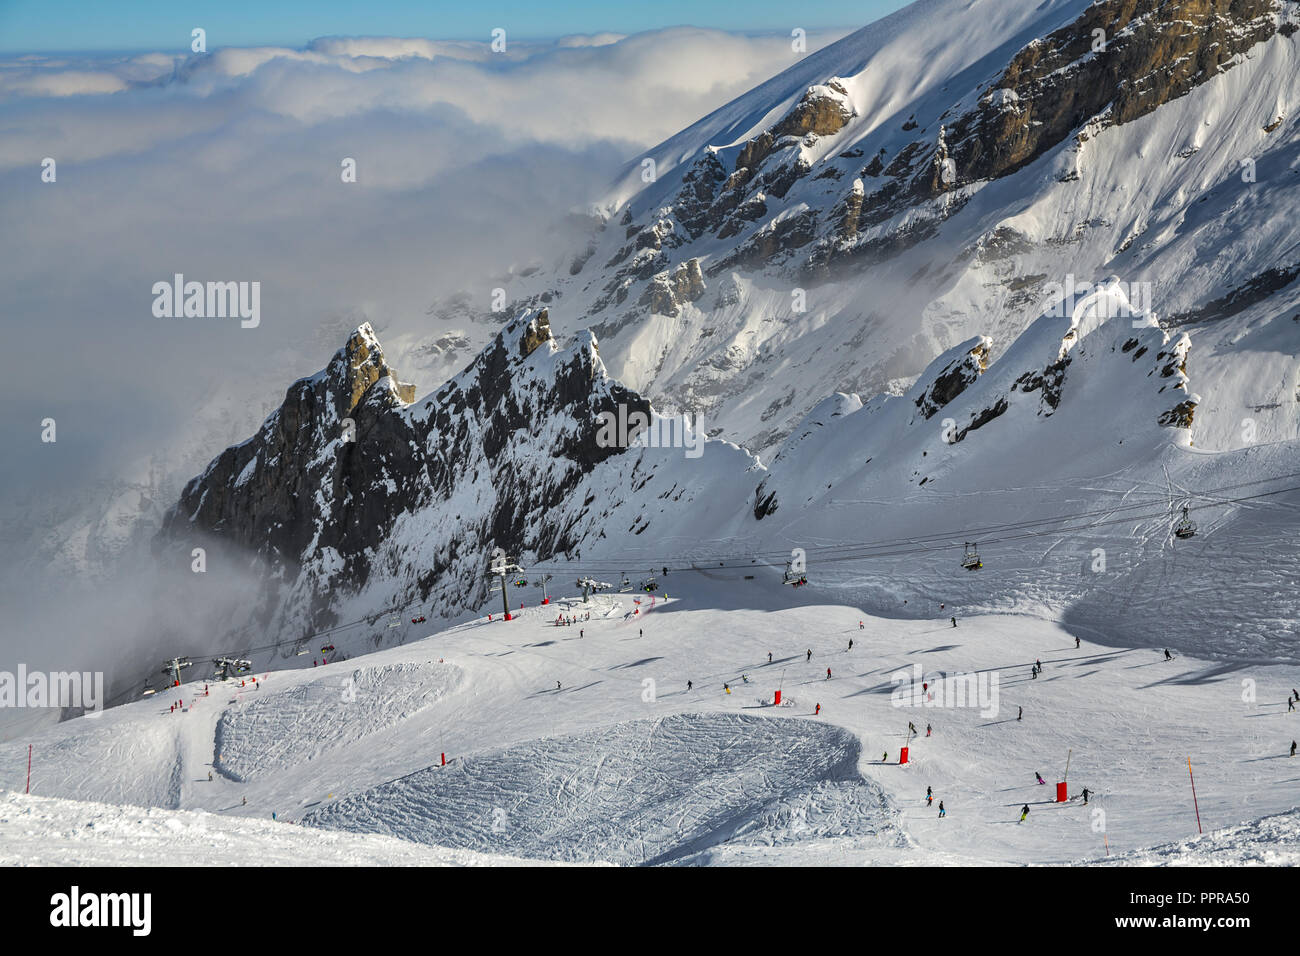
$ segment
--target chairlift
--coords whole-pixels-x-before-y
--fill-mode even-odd
[[[632,585],[629,578],[627,577],[626,573],[622,573],[621,584],[619,588],[620,593],[630,592],[632,589]]]
[[[398,613],[395,612],[390,615],[387,625],[388,629],[396,628],[401,626],[401,620]]]
[[[321,653],[324,654],[335,651],[335,647],[332,643],[323,645],[320,649]]]
[[[977,549],[977,543],[973,542],[964,542],[964,555],[960,566],[967,570],[975,570],[982,569],[983,565]]]
[[[1194,537],[1196,533],[1197,529],[1196,523],[1189,517],[1189,506],[1185,504],[1182,508],[1182,518],[1177,524],[1174,529],[1174,533],[1177,538],[1186,539]]]
[[[650,571],[647,579],[642,582],[642,589],[648,593],[657,590],[658,586],[657,580],[652,570]]]

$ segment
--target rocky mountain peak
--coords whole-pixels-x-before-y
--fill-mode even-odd
[[[386,363],[383,350],[370,323],[366,322],[353,331],[336,357],[339,367],[338,371],[344,384],[339,397],[346,397],[345,406],[340,409],[342,418],[351,414],[369,390],[382,379],[389,378],[393,382],[390,392],[401,404],[409,404],[415,400],[415,388],[413,384],[400,382],[395,371]]]

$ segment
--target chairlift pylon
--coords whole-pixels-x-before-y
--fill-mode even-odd
[[[793,561],[787,561],[783,577],[783,583],[795,587],[799,587],[808,584],[806,573],[793,571]]]

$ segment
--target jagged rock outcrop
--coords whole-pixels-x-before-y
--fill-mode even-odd
[[[928,419],[958,396],[987,369],[989,354],[992,343],[988,337],[980,337],[964,354],[948,363],[913,401],[922,417]]]
[[[672,272],[666,272],[656,275],[643,294],[639,304],[649,306],[651,313],[672,317],[678,316],[682,303],[694,302],[702,297],[706,289],[698,258],[693,258],[676,267]]]
[[[997,179],[1013,173],[1077,134],[1081,144],[1107,127],[1132,122],[1231,68],[1243,53],[1277,33],[1274,0],[1098,0],[1073,23],[1031,43],[1017,53],[972,109],[939,118],[945,123],[934,145],[917,140],[902,150],[884,172],[892,180],[870,194],[860,208],[854,234],[892,218],[903,210],[970,183]],[[852,255],[894,254],[901,248],[895,243],[876,243],[851,248]],[[961,204],[956,202],[934,212],[942,218],[952,214]]]
[[[283,403],[252,438],[221,453],[202,474],[190,481],[164,521],[155,549],[184,548],[209,537],[234,547],[267,573],[266,605],[274,620],[309,629],[333,624],[339,595],[362,590],[375,574],[396,578],[408,596],[427,597],[436,585],[471,606],[484,595],[483,558],[494,547],[546,556],[576,545],[557,516],[577,482],[600,462],[625,450],[597,441],[599,415],[620,409],[650,414],[648,402],[605,377],[594,336],[583,334],[572,348],[561,351],[552,338],[546,310],[512,321],[461,374],[421,401],[411,403],[410,388],[397,382],[369,325],[357,329],[322,372],[291,384]]]

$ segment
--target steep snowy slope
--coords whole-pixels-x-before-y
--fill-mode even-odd
[[[519,557],[528,584],[590,576],[612,582],[653,569],[703,576],[744,568],[763,581],[778,581],[787,561],[806,560],[812,592],[891,615],[911,616],[926,602],[1060,618],[1117,646],[1145,642],[1156,628],[1162,643],[1213,658],[1296,658],[1300,445],[1281,441],[1216,453],[1199,448],[1199,395],[1188,390],[1195,352],[1187,333],[1167,331],[1113,279],[1069,305],[1046,312],[995,361],[988,337],[975,337],[940,356],[903,396],[827,397],[791,436],[767,469],[726,441],[693,442],[693,432],[653,414],[645,436],[603,441],[605,415],[619,421],[650,406],[606,377],[589,333],[565,350],[550,339],[546,313],[517,320],[455,380],[426,399],[409,404],[369,329],[358,330],[324,373],[293,385],[287,402],[253,439],[228,450],[189,485],[158,544],[164,552],[211,538],[236,547],[237,559],[273,569],[258,602],[262,618],[239,621],[219,638],[196,631],[179,650],[206,654],[233,649],[263,661],[315,653],[318,642],[351,653],[404,640],[419,618],[463,619],[488,601],[486,570],[496,547]],[[977,544],[985,567],[972,573],[961,568],[964,541]],[[1184,505],[1201,530],[1189,539],[1172,534]],[[539,589],[512,587],[511,606],[537,601]],[[346,416],[355,416],[356,442],[338,438]],[[317,642],[309,636],[327,625],[340,628]]]
[[[1296,438],[1300,296],[1300,218],[1297,27],[1300,8],[1290,0],[1056,0],[1046,3],[923,0],[814,54],[646,154],[601,207],[605,219],[588,244],[511,287],[518,302],[562,301],[558,329],[592,328],[601,339],[609,372],[662,408],[702,414],[709,429],[766,456],[828,392],[899,391],[937,355],[975,334],[987,334],[999,355],[1063,288],[1116,275],[1139,292],[1144,307],[1188,330],[1204,357],[1200,381],[1217,397],[1202,412],[1202,447],[1241,447],[1242,418],[1252,417],[1254,442]]]

